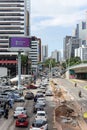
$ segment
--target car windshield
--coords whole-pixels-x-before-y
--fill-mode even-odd
[[[18,121],[21,122],[25,122],[26,120],[26,118],[18,118]]]

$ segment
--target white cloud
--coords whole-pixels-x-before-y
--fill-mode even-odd
[[[32,0],[31,3],[31,24],[32,30],[42,29],[47,27],[50,26],[70,26],[76,24],[77,21],[84,18],[82,17],[85,17],[85,8],[82,8],[85,6],[86,8],[87,4],[87,0],[72,0],[74,1],[68,0]],[[36,19],[40,18],[41,16],[41,20],[37,21]]]
[[[76,0],[70,1],[72,0],[32,0],[31,3],[31,11],[33,16],[52,16],[57,15],[61,13],[68,13],[75,12],[75,10],[77,10],[80,6],[80,8],[84,6],[87,6],[87,0]]]

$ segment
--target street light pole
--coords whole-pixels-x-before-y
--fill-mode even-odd
[[[50,79],[52,76],[52,64],[50,59],[49,67]]]
[[[21,83],[21,52],[19,50],[18,55],[18,89],[20,89]]]

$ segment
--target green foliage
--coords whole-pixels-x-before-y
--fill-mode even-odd
[[[55,59],[48,59],[42,64],[45,66],[49,68],[49,65],[51,65],[51,67],[55,67],[56,66],[56,62]]]
[[[77,65],[75,64],[80,64],[81,62],[81,61],[80,57],[74,57],[66,60],[67,67],[70,66]]]
[[[87,63],[87,61],[83,61],[83,63]]]
[[[62,65],[62,66],[65,70],[66,66],[66,62],[63,62]]]
[[[28,57],[25,55],[21,55],[21,63],[24,67],[26,65],[28,61]]]

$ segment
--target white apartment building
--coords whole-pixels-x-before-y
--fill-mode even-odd
[[[76,49],[75,50],[75,58],[77,56],[81,58],[81,61],[87,61],[87,47],[81,46],[83,47],[80,47]]]
[[[33,41],[31,41],[31,49],[29,53],[29,59],[30,59],[32,63],[31,62],[32,67],[31,65],[33,71],[36,72],[37,72],[39,59],[39,41],[37,40]]]
[[[55,59],[56,62],[60,62],[61,58],[61,54],[60,51],[55,50],[55,52],[54,50],[51,54],[51,58]]]

